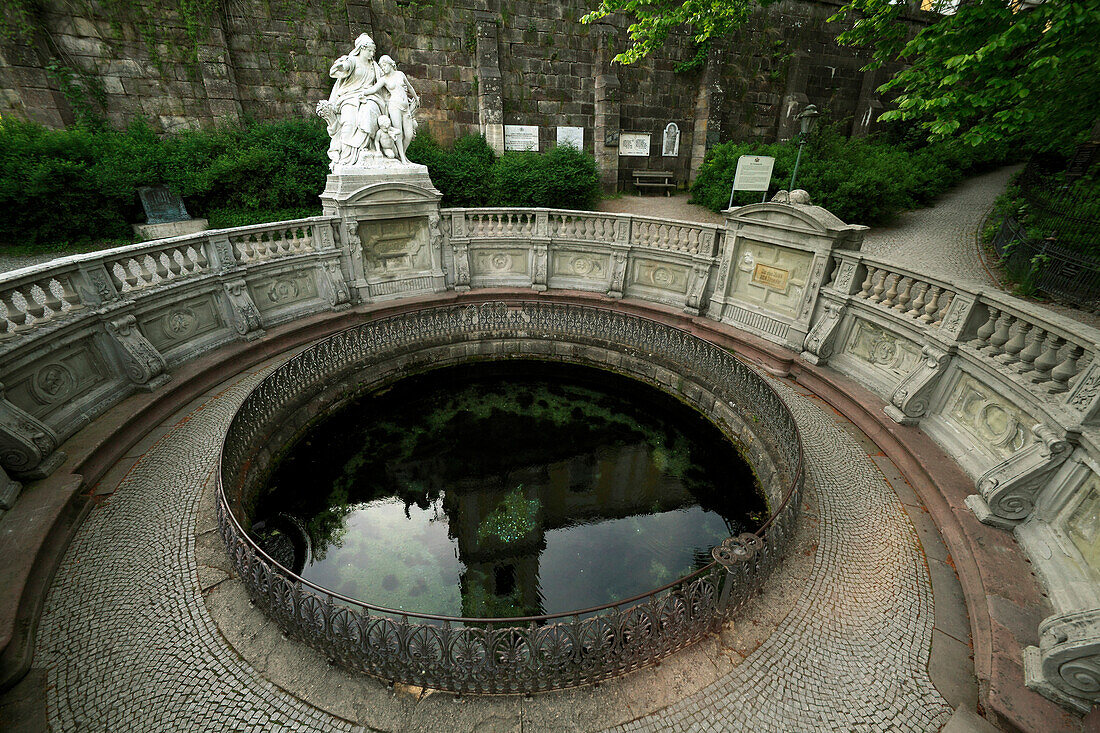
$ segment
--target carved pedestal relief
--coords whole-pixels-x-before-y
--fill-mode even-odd
[[[349,308],[351,304],[351,297],[350,290],[338,260],[329,260],[321,264],[319,268],[324,286],[325,294],[330,306],[334,310],[343,310]]]
[[[812,364],[818,365],[823,364],[832,356],[834,340],[846,309],[842,305],[831,303],[825,303],[821,316],[807,335],[803,346],[802,357]]]
[[[1034,508],[1039,494],[1057,468],[1063,463],[1070,453],[1070,443],[1047,425],[1037,424],[1030,430],[1037,440],[1015,452],[1008,458],[988,471],[977,480],[977,488],[981,495],[968,496],[967,503],[983,523],[1008,529],[1029,516]]]
[[[1039,646],[1024,648],[1024,676],[1028,687],[1061,704],[1086,714],[1100,701],[1100,609],[1090,609],[1047,617],[1039,626]]]
[[[106,323],[106,330],[112,337],[128,378],[134,383],[152,388],[161,384],[167,380],[165,359],[137,328],[136,320],[133,315],[127,315]]]
[[[921,356],[919,348],[910,341],[861,318],[856,318],[844,348],[844,353],[855,357],[892,384],[907,376],[919,363]]]
[[[34,479],[46,477],[60,466],[66,457],[64,453],[56,449],[59,443],[57,434],[47,426],[6,399],[4,386],[0,383],[0,467],[17,475]]]
[[[248,339],[257,338],[263,335],[262,323],[258,309],[249,294],[245,280],[241,278],[223,284],[224,290],[229,306],[230,318],[238,334]]]
[[[922,350],[921,360],[915,369],[900,382],[891,397],[891,404],[885,408],[886,414],[900,424],[914,424],[928,411],[930,395],[950,362],[951,356],[949,352],[927,344]]]

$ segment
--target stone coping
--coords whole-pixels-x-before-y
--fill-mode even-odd
[[[812,366],[767,341],[703,318],[685,316],[673,309],[638,301],[612,299],[590,293],[553,291],[536,296],[567,302],[603,304],[673,323],[729,349],[775,374],[791,376],[851,419],[891,458],[918,493],[939,528],[961,581],[970,616],[977,674],[987,715],[1020,730],[1081,730],[1081,720],[1024,686],[1020,649],[1035,640],[1036,619],[1043,615],[1043,592],[1025,557],[1010,535],[978,522],[962,501],[974,485],[929,437],[916,428],[899,425],[884,415],[882,400],[854,381],[829,369]],[[62,446],[70,456],[64,467],[46,479],[31,484],[5,519],[28,528],[19,538],[7,531],[0,535],[0,553],[14,561],[5,564],[0,581],[9,590],[0,601],[0,640],[5,644],[3,676],[9,685],[26,672],[34,618],[42,598],[27,597],[27,591],[44,588],[64,549],[64,542],[45,546],[52,530],[62,528],[66,511],[91,499],[85,492],[150,429],[187,402],[241,369],[359,322],[364,317],[422,307],[426,303],[471,303],[515,297],[532,298],[531,290],[523,288],[442,294],[315,315],[270,330],[264,340],[231,344],[180,367],[173,382],[157,392],[131,396],[70,439]]]

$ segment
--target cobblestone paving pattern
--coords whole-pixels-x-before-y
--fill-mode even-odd
[[[66,554],[47,599],[41,622],[35,663],[49,670],[48,719],[54,731],[211,731],[354,730],[352,725],[305,705],[254,674],[224,642],[207,611],[199,588],[192,531],[201,489],[213,469],[220,443],[235,408],[260,378],[252,373],[186,417],[139,461],[112,496],[88,516]]]
[[[219,443],[235,408],[260,376],[249,374],[181,420],[140,459],[112,496],[90,513],[74,539],[58,571],[41,619],[36,663],[48,669],[47,713],[55,731],[355,730],[352,725],[309,706],[263,680],[226,645],[210,617],[200,593],[192,534],[200,493],[214,465]],[[952,711],[930,683],[927,668],[933,620],[931,581],[912,526],[885,480],[858,444],[811,402],[780,385],[804,432],[810,477],[821,490],[821,535],[811,579],[801,600],[775,633],[730,674],[704,690],[621,730],[755,731],[932,731],[942,726]]]
[[[820,491],[820,540],[808,588],[775,633],[726,677],[662,711],[613,730],[620,731],[846,731],[936,731],[946,723],[953,710],[932,684],[927,671],[934,618],[929,574],[915,531],[896,495],[862,448],[820,409],[784,385],[773,381],[794,413],[803,436],[809,478]]]

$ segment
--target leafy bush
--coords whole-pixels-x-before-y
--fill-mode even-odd
[[[433,182],[444,195],[443,205],[468,207],[487,206],[527,206],[591,209],[600,196],[599,177],[594,158],[569,146],[555,147],[544,153],[508,153],[498,158],[482,136],[476,135],[459,138],[451,150],[445,150],[429,136],[422,132],[417,135],[408,151],[409,160],[427,165]]]
[[[822,206],[846,222],[872,224],[885,221],[900,211],[926,205],[938,195],[979,166],[1002,161],[1006,157],[1001,151],[976,149],[956,142],[943,142],[915,149],[891,142],[883,136],[847,139],[829,127],[811,135],[804,148],[795,187],[807,190],[815,204]],[[769,196],[788,187],[797,152],[797,144],[726,143],[713,147],[707,154],[692,188],[692,201],[718,212],[727,207],[738,158],[743,155],[763,155],[776,157]],[[744,205],[760,201],[760,192],[735,192],[733,204]]]
[[[182,196],[191,216],[209,218],[212,227],[236,226],[320,214],[319,198],[328,172],[328,137],[320,120],[297,120],[188,131],[159,137],[140,120],[124,131],[83,128],[52,130],[30,123],[4,119],[0,125],[0,245],[48,249],[69,249],[93,241],[131,239],[131,224],[144,219],[136,188],[148,185],[165,185]],[[499,159],[481,136],[461,137],[450,150],[444,149],[423,128],[409,147],[409,159],[426,165],[447,206],[523,205],[590,209],[598,197],[598,176],[593,158],[568,148],[556,148],[544,154],[510,154]]]
[[[497,162],[492,171],[491,196],[494,205],[507,206],[528,206],[579,209],[591,209],[600,196],[599,177],[594,158],[569,146],[557,146],[545,153],[507,153]]]
[[[130,224],[144,219],[136,188],[148,185],[166,185],[182,196],[191,216],[252,224],[267,211],[290,210],[319,213],[318,195],[323,188],[327,169],[327,137],[323,125],[312,121],[293,121],[184,132],[159,138],[140,120],[125,131],[85,129],[50,130],[30,123],[5,120],[0,125],[0,244],[67,245],[89,241],[130,237]]]

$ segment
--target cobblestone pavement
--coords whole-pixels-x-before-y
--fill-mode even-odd
[[[782,384],[777,385],[801,426],[809,479],[817,486],[820,503],[820,541],[809,586],[787,618],[761,646],[725,678],[658,713],[615,730],[622,731],[692,730],[697,731],[759,730],[766,731],[928,731],[941,729],[953,711],[931,683],[927,671],[933,626],[933,602],[927,567],[913,528],[898,499],[861,447],[820,409]]]
[[[48,672],[47,713],[56,731],[288,730],[354,730],[352,724],[311,707],[264,680],[226,645],[201,598],[193,535],[200,494],[214,466],[219,444],[233,411],[261,373],[253,371],[182,418],[142,456],[111,495],[87,516],[59,568],[41,619],[36,664]],[[817,405],[780,384],[804,431],[810,479],[819,487],[821,520],[813,573],[800,601],[775,633],[729,674],[708,688],[622,730],[886,731],[932,731],[944,724],[952,710],[931,684],[927,670],[933,619],[931,583],[917,537],[899,501],[866,452]]]
[[[982,285],[997,285],[990,276],[978,253],[976,236],[979,228],[998,196],[1005,191],[1009,178],[1020,168],[1008,166],[964,181],[943,194],[929,207],[901,213],[892,225],[872,228],[865,237],[862,251],[870,255],[882,257],[926,275],[937,276],[955,281],[965,280]]]

